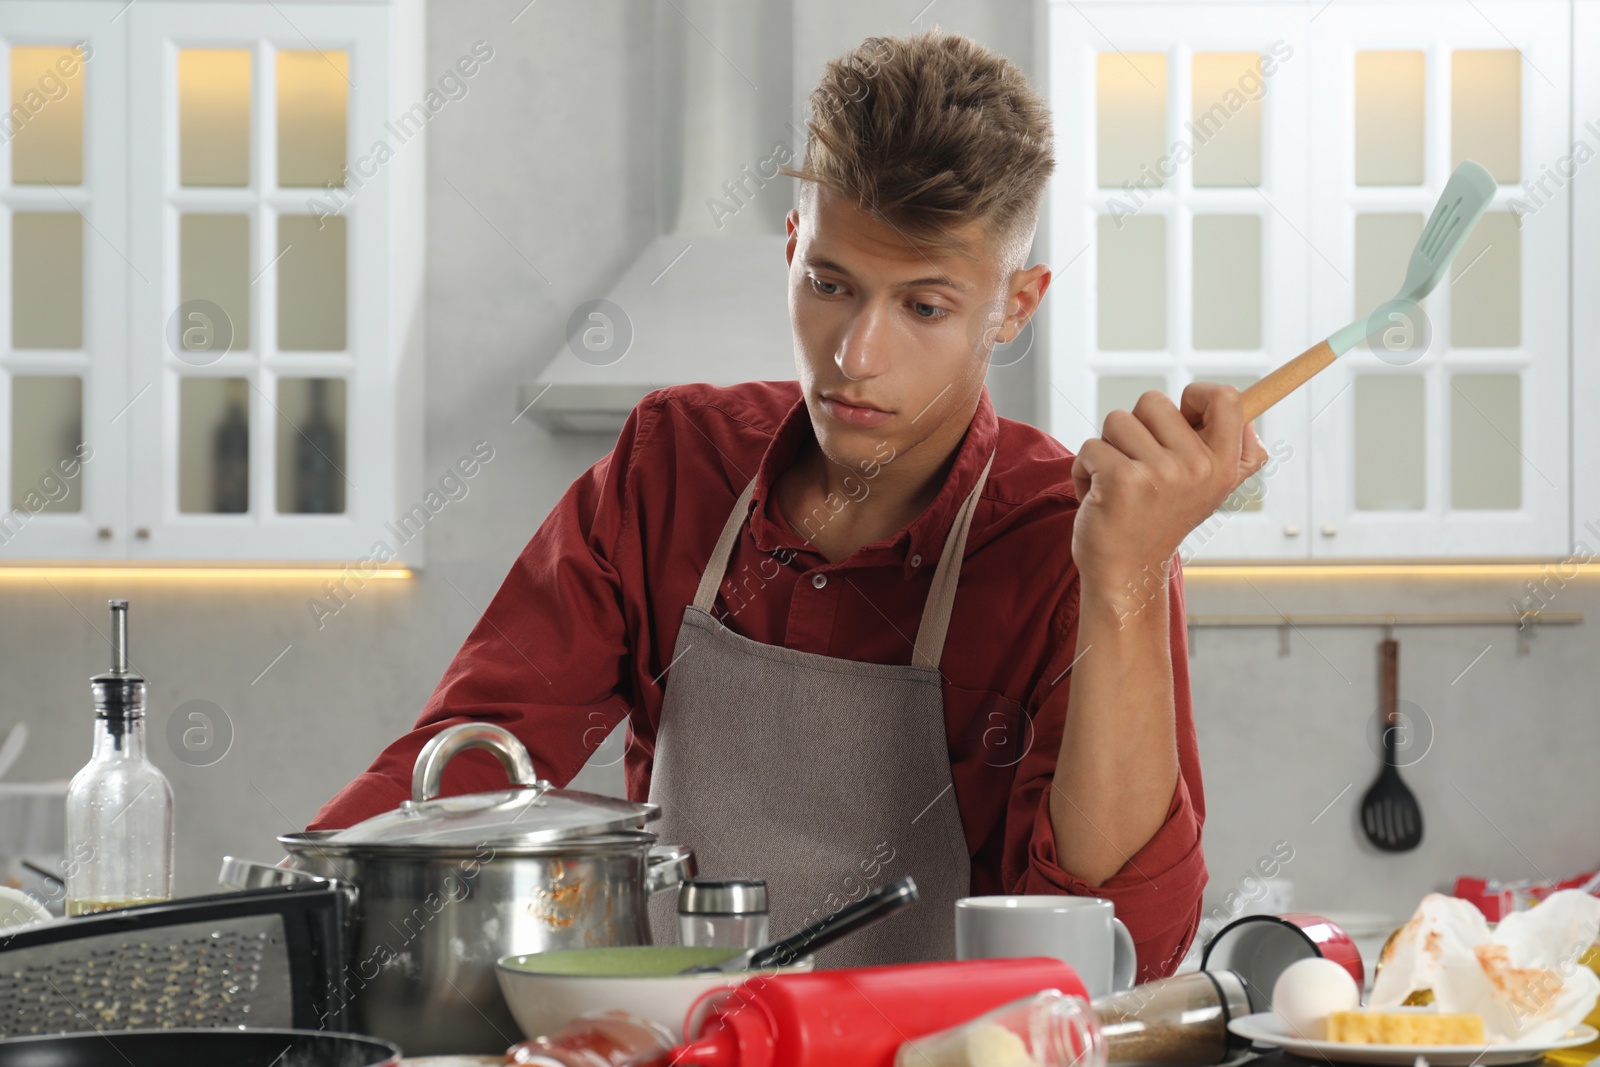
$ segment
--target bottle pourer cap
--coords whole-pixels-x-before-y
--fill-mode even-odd
[[[143,676],[129,667],[127,615],[129,602],[125,599],[110,599],[109,604],[111,616],[111,670],[91,677],[91,687],[98,716],[109,719],[124,719],[142,714],[145,700],[146,682]]]

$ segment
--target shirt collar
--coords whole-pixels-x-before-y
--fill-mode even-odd
[[[903,568],[905,577],[911,577],[923,567],[935,567],[956,514],[995,449],[998,439],[998,421],[986,385],[943,485],[930,505],[896,536],[861,548],[843,564],[896,564]],[[789,526],[770,491],[777,477],[792,465],[802,445],[815,440],[803,393],[783,418],[763,454],[756,476],[750,527],[756,548],[771,553],[785,547],[813,552]]]

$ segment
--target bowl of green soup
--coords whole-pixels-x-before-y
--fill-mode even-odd
[[[501,957],[495,971],[503,997],[527,1039],[553,1033],[577,1016],[596,1011],[619,1009],[656,1022],[681,1037],[685,1014],[697,998],[708,990],[736,985],[752,975],[812,971],[814,961],[809,955],[784,968],[730,973],[681,974],[686,967],[720,963],[745,950],[735,947],[647,945],[558,950]]]

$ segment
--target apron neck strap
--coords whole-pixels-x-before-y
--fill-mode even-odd
[[[948,630],[971,520],[994,458],[992,454],[954,518],[939,559],[914,646],[913,665],[937,669]],[[693,603],[696,608],[710,615],[735,543],[744,525],[756,482],[752,478],[733,506],[700,580]]]
[[[951,616],[971,520],[994,459],[992,452],[975,484],[958,511],[949,531],[935,573],[914,646],[913,665],[937,669],[941,658]]]
[[[757,481],[753,477],[735,503],[716,543],[697,588],[693,603],[695,607],[711,615],[718,589],[724,577],[733,546],[742,529]]]

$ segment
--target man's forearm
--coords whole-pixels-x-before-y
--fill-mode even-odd
[[[1111,878],[1160,829],[1168,812],[1178,777],[1168,591],[1165,575],[1147,575],[1132,586],[1084,583],[1080,592],[1076,661],[1070,676],[1068,709],[1049,804],[1059,867],[1094,886]]]

